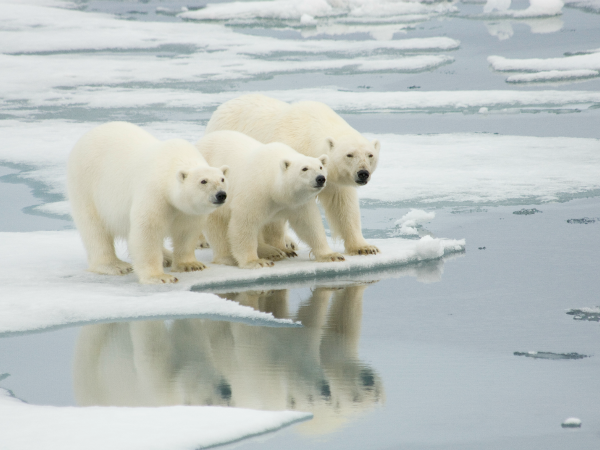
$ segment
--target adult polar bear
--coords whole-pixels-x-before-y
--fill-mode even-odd
[[[359,203],[355,187],[366,185],[377,165],[380,146],[378,139],[370,142],[355,130],[329,107],[320,102],[306,101],[290,104],[259,94],[250,94],[229,101],[219,106],[212,116],[206,128],[206,133],[221,130],[232,130],[241,132],[263,143],[283,142],[304,155],[315,157],[326,153],[329,157],[327,186],[318,194],[318,198],[323,207],[333,235],[343,239],[346,253],[352,255],[376,254],[380,251],[377,247],[369,244],[362,236]]]
[[[73,217],[87,251],[90,271],[103,274],[122,275],[134,270],[141,283],[172,283],[177,281],[176,277],[164,273],[163,264],[172,263],[174,272],[203,270],[205,265],[197,261],[194,253],[198,235],[208,215],[224,203],[226,196],[226,165],[218,169],[210,166],[193,145],[181,139],[174,139],[162,142],[135,125],[123,122],[111,122],[97,127],[85,134],[76,144],[70,155],[68,163],[68,196],[71,203]],[[114,240],[117,236],[127,238],[129,251],[133,261],[133,266],[119,259],[115,254]],[[172,255],[162,248],[165,236],[172,237],[174,251]]]
[[[274,260],[283,259],[288,251],[284,239],[285,222],[289,220],[290,225],[301,239],[308,244],[317,261],[344,261],[344,256],[330,249],[315,199],[326,183],[328,156],[322,154],[318,159],[302,155],[286,145],[278,142],[263,144],[252,138],[236,131],[217,131],[206,135],[196,143],[197,148],[211,165],[227,165],[230,169],[230,199],[225,206],[209,216],[205,230],[212,250],[215,263],[233,265],[248,269],[272,266]],[[266,226],[278,231],[262,233]],[[278,223],[282,225],[281,229],[277,228]]]

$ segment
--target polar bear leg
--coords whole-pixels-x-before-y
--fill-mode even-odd
[[[265,243],[278,249],[285,253],[286,257],[293,257],[297,256],[296,249],[298,248],[296,243],[286,235],[286,220],[278,220],[268,224],[263,227],[262,234]],[[259,256],[260,254],[260,246],[259,248]]]
[[[220,264],[236,266],[237,264],[231,253],[227,232],[229,225],[230,213],[224,209],[221,209],[214,212],[208,216],[205,228],[205,233],[213,253],[213,258],[212,262],[215,264]]]
[[[318,196],[319,200],[323,206],[327,220],[330,226],[333,236],[343,238],[346,253],[352,255],[366,255],[379,253],[379,249],[375,246],[369,244],[363,237],[361,227],[361,218],[358,197],[355,188],[347,186],[328,186]]]
[[[240,268],[253,269],[274,266],[273,262],[258,256],[258,246],[259,234],[262,228],[260,223],[256,218],[246,214],[242,210],[237,214],[232,215],[229,225],[228,236],[232,254]]]
[[[204,234],[201,232],[198,238],[197,247],[199,249],[210,248],[209,242],[208,241]]]
[[[114,237],[104,226],[94,206],[84,206],[84,212],[74,212],[76,224],[81,236],[88,255],[88,271],[102,274],[113,275],[123,275],[132,272],[133,268],[132,265],[121,260],[116,255],[114,245]]]
[[[131,213],[131,227],[128,242],[129,251],[133,260],[133,264],[134,270],[138,276],[140,283],[149,284],[174,283],[178,281],[176,277],[164,273],[163,268],[163,241],[166,234],[165,226],[161,226],[160,219],[153,221],[146,220],[148,215],[145,211],[141,211],[133,207]]]
[[[346,260],[343,255],[332,250],[327,242],[325,231],[317,204],[313,202],[309,202],[303,206],[295,209],[289,218],[290,225],[300,239],[308,244],[317,261],[323,262],[340,261]]]
[[[173,265],[172,272],[184,272],[197,271],[206,269],[206,265],[198,261],[195,255],[195,251],[198,239],[198,234],[202,224],[202,218],[197,219],[179,220],[174,220],[171,231],[174,250],[173,255]]]

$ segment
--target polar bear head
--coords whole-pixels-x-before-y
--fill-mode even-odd
[[[345,185],[362,186],[368,183],[372,174],[375,170],[377,166],[380,148],[380,144],[378,140],[369,141],[360,135],[350,135],[335,139],[330,137],[325,140],[325,150],[327,150],[330,157],[330,165],[329,169],[330,181]]]
[[[294,151],[295,155],[288,155],[284,156],[280,159],[279,164],[282,175],[279,195],[283,196],[284,202],[300,204],[304,203],[314,197],[325,187],[327,179],[327,166],[330,158],[324,154],[317,158],[302,155]]]
[[[170,197],[172,205],[184,213],[191,215],[204,215],[209,214],[224,203],[227,197],[227,181],[226,177],[229,167],[225,166],[218,168],[207,166],[198,166],[193,168],[179,170],[176,175],[176,179],[171,190]]]

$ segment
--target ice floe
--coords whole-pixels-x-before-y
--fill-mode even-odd
[[[14,450],[29,450],[35,448],[70,450],[104,450],[108,448],[116,450],[148,450],[206,448],[277,430],[293,423],[310,419],[313,414],[293,411],[261,411],[238,408],[203,406],[140,407],[135,408],[117,407],[62,407],[31,405],[11,396],[6,390],[0,388],[0,419],[3,424],[1,442],[3,448]]]
[[[591,53],[557,58],[549,58],[543,59],[539,58],[525,59],[511,59],[498,56],[492,56],[488,57],[488,61],[492,66],[494,70],[501,71],[520,71],[535,72],[555,70],[562,70],[566,71],[586,69],[589,70],[600,70],[600,52]]]
[[[387,134],[366,136],[380,139],[382,147],[379,166],[370,183],[357,191],[364,201],[379,204],[407,204],[411,206],[438,203],[486,203],[520,201],[553,201],[600,188],[600,140],[585,138],[506,136],[472,133],[458,133],[435,135],[403,135]],[[96,124],[88,123],[73,123],[66,121],[45,121],[41,123],[30,123],[4,119],[0,124],[0,138],[4,144],[0,151],[0,162],[22,165],[22,171],[15,175],[29,181],[44,184],[46,193],[53,194],[52,202],[62,202],[66,187],[66,159],[72,147],[79,137]],[[149,123],[144,127],[161,139],[180,137],[194,142],[202,136],[204,127],[188,122]],[[47,207],[63,215],[68,214],[67,203],[56,203]]]
[[[0,333],[24,332],[52,327],[94,322],[172,316],[198,316],[222,320],[242,321],[253,324],[277,326],[295,325],[291,320],[276,319],[272,316],[204,292],[189,292],[192,287],[196,291],[219,290],[228,292],[290,281],[305,280],[311,283],[321,279],[329,279],[367,272],[371,274],[407,264],[436,259],[465,249],[465,241],[438,239],[427,236],[417,241],[398,239],[372,241],[383,250],[383,254],[372,256],[347,256],[346,261],[337,263],[318,263],[311,260],[307,249],[301,250],[298,258],[277,262],[275,267],[256,270],[245,270],[234,267],[211,265],[212,254],[211,250],[198,250],[197,257],[211,267],[201,272],[178,274],[179,283],[167,286],[155,286],[139,285],[134,274],[121,277],[104,276],[86,272],[86,255],[76,230],[66,231],[19,233],[0,233],[0,247],[9,258],[3,258],[0,264],[0,281],[4,287],[0,305]],[[118,247],[119,256],[128,260],[125,245]],[[381,278],[395,275],[389,273]]]
[[[190,20],[251,20],[260,19],[295,20],[301,21],[303,17],[308,16],[314,20],[304,24],[312,25],[315,18],[329,18],[334,17],[342,20],[347,17],[374,18],[420,14],[434,15],[452,13],[458,10],[451,2],[435,3],[411,1],[377,0],[313,0],[298,2],[291,0],[264,1],[209,3],[205,8],[195,11],[183,12],[180,17]]]
[[[535,73],[514,75],[507,77],[506,81],[509,83],[519,83],[542,82],[564,81],[568,80],[585,79],[600,76],[600,71],[596,70],[581,69],[577,70],[557,70],[543,71]]]

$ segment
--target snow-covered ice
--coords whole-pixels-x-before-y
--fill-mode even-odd
[[[578,70],[558,70],[542,71],[533,73],[514,75],[507,77],[506,81],[510,83],[546,82],[551,81],[560,81],[590,78],[600,76],[600,71],[596,70],[580,69]]]
[[[109,448],[116,450],[163,450],[167,448],[175,450],[185,450],[210,447],[236,441],[240,439],[273,431],[296,422],[310,419],[313,414],[293,411],[261,411],[238,408],[203,406],[175,406],[154,408],[98,407],[62,407],[31,405],[11,396],[6,390],[0,388],[0,421],[4,424],[0,441],[3,449],[28,450],[35,448],[70,450],[105,450]]]
[[[307,250],[301,251],[298,258],[278,262],[273,268],[247,270],[226,266],[211,265],[212,254],[210,250],[197,250],[197,257],[211,267],[201,272],[177,273],[179,283],[168,286],[146,286],[138,284],[135,275],[116,277],[88,273],[85,252],[76,230],[23,233],[0,233],[0,248],[12,258],[3,258],[0,264],[0,281],[4,287],[0,305],[0,333],[24,332],[52,327],[101,321],[192,315],[224,320],[236,320],[260,325],[285,326],[295,325],[291,320],[276,319],[272,316],[207,293],[189,291],[192,287],[203,292],[208,288],[230,291],[241,287],[252,288],[261,284],[301,279],[314,280],[387,269],[421,261],[436,259],[448,254],[465,250],[465,241],[437,239],[426,236],[419,241],[399,240],[372,241],[383,248],[383,254],[368,257],[360,256],[348,257],[344,263],[318,263],[310,260]],[[122,245],[119,252],[122,258],[127,259],[126,249]]]

